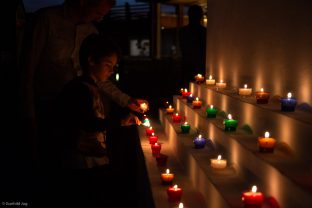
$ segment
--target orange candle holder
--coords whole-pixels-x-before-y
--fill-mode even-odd
[[[168,108],[166,108],[167,115],[168,114],[172,114],[174,111],[174,107],[173,109],[171,105],[170,104]]]
[[[161,176],[161,181],[163,185],[172,185],[173,180],[174,178],[174,174],[169,172],[171,171],[168,169],[166,169],[166,173],[162,173]]]
[[[202,104],[202,100],[201,102],[197,96],[196,99],[192,101],[192,104],[193,108],[201,108]]]
[[[265,137],[259,137],[258,140],[259,152],[264,153],[273,153],[274,151],[274,149],[276,145],[276,140],[274,138],[270,138],[270,136],[269,132],[265,132]]]
[[[195,77],[195,79],[196,83],[200,84],[204,82],[205,81],[205,77],[200,74],[197,74]]]

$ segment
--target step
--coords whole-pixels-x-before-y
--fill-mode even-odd
[[[184,207],[189,208],[194,207],[199,208],[203,208],[208,207],[204,198],[204,197],[197,189],[193,187],[186,173],[186,170],[183,164],[181,164],[176,156],[173,151],[170,142],[166,136],[162,127],[158,121],[154,121],[150,119],[156,134],[159,138],[158,142],[162,144],[161,154],[168,155],[167,165],[163,167],[158,167],[154,156],[152,154],[151,148],[147,137],[145,131],[146,127],[142,126],[138,127],[140,136],[141,145],[145,159],[147,170],[149,177],[151,187],[155,205],[155,208],[178,208],[178,204],[176,203],[169,202],[166,190],[167,190],[168,186],[161,183],[161,179],[160,175],[165,172],[166,169],[169,168],[171,172],[175,174],[173,184],[176,184],[183,189],[183,192],[181,201],[184,205]]]
[[[202,84],[198,84],[190,82],[189,88],[192,93],[203,101],[204,106],[212,104],[225,112],[230,113],[242,124],[247,124],[252,128],[254,135],[263,135],[264,131],[268,130],[278,141],[283,143],[289,147],[294,155],[304,161],[312,169],[312,154],[310,154],[310,148],[312,145],[312,113],[310,112],[304,111],[297,108],[295,112],[280,112],[280,104],[277,98],[273,96],[270,100],[268,104],[256,104],[255,96],[246,96],[244,97],[237,94],[237,89],[228,87],[224,89],[219,89],[213,86]]]
[[[239,174],[244,175],[245,169],[246,169],[253,173],[256,177],[261,179],[263,185],[261,189],[267,195],[274,196],[283,207],[293,207],[289,205],[293,205],[299,207],[303,207],[307,205],[312,205],[311,196],[311,171],[308,169],[299,161],[287,152],[282,146],[278,146],[273,154],[262,154],[258,153],[258,149],[256,141],[257,136],[246,133],[240,126],[235,133],[224,132],[223,127],[223,118],[210,119],[206,118],[205,109],[193,109],[192,106],[179,96],[174,96],[174,104],[177,111],[186,116],[187,120],[194,128],[198,128],[216,143],[222,146],[227,150],[229,162]],[[163,121],[166,114],[164,113],[160,113],[160,120]],[[168,127],[164,126],[164,127],[168,136],[169,134]],[[305,179],[304,181],[301,180],[303,175]]]

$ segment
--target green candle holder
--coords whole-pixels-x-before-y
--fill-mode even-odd
[[[182,133],[189,133],[190,129],[190,125],[187,123],[183,123],[185,124],[181,124],[181,129]]]
[[[216,116],[218,112],[218,110],[214,108],[213,107],[213,106],[210,107],[206,109],[207,118],[216,118]]]
[[[236,131],[237,125],[238,125],[238,121],[233,119],[225,119],[224,122],[225,129],[223,130],[231,132],[232,131]]]

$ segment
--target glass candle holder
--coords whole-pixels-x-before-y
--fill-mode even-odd
[[[247,88],[247,83],[246,85],[245,83],[244,88],[239,88],[239,95],[241,95],[246,96],[251,95],[252,91],[252,89],[251,88]]]
[[[151,147],[153,156],[159,155],[160,153],[161,148],[161,144],[159,144],[156,142],[155,144],[151,144]]]
[[[212,77],[210,74],[209,79],[206,79],[206,85],[215,85],[215,79],[212,79]]]
[[[181,201],[182,194],[183,192],[182,188],[180,188],[176,185],[168,187],[167,192],[169,202],[177,202]]]
[[[195,148],[198,149],[204,148],[206,144],[206,138],[203,138],[202,135],[200,135],[193,140]]]
[[[205,81],[205,77],[200,74],[197,74],[195,77],[195,79],[196,83],[200,84],[204,82]]]
[[[210,107],[206,109],[207,118],[216,118],[216,116],[218,112],[218,110],[217,109],[212,106],[214,105],[210,105]]]
[[[276,140],[273,138],[271,138],[269,132],[265,132],[265,136],[263,137],[259,137],[258,140],[259,152],[264,153],[273,153],[274,151],[274,149],[276,145]]]
[[[218,155],[217,159],[211,159],[211,167],[215,169],[222,169],[226,168],[227,162],[225,159],[221,159],[221,155]]]
[[[190,129],[190,125],[186,122],[182,124],[181,125],[181,132],[184,133],[189,133]]]
[[[183,98],[187,98],[191,93],[192,92],[187,92],[189,91],[185,88],[183,92],[182,91],[182,96]]]
[[[191,93],[187,98],[187,103],[192,103],[195,98],[194,97]]]
[[[169,172],[171,171],[168,169],[166,169],[166,172],[161,174],[161,178],[162,184],[167,185],[172,185],[173,180],[174,178],[174,174]]]
[[[228,119],[225,119],[224,122],[225,131],[236,131],[237,125],[238,125],[238,121],[233,119],[232,118],[231,114],[229,114],[228,117]]]
[[[253,186],[251,191],[244,192],[242,195],[242,200],[245,208],[261,208],[263,203],[264,197],[262,193],[261,192],[257,192],[257,187],[255,186]]]
[[[166,166],[168,158],[168,156],[164,154],[159,153],[161,154],[156,155],[156,159],[157,165],[158,167],[162,167]]]
[[[168,114],[172,114],[174,111],[174,107],[173,109],[171,105],[170,104],[168,108],[166,108],[167,115]]]
[[[151,144],[155,144],[158,140],[158,136],[156,136],[153,132],[152,134],[149,138],[150,145]]]
[[[202,104],[202,100],[201,102],[197,96],[196,99],[192,101],[192,104],[193,108],[201,108]]]
[[[173,115],[172,116],[172,121],[175,123],[180,123],[182,120],[182,116],[177,113]]]
[[[216,83],[216,87],[219,88],[226,88],[227,84],[222,80],[219,81],[221,82]]]
[[[264,92],[263,88],[261,88],[260,91],[255,92],[256,98],[256,103],[259,104],[267,104],[269,100],[270,96],[270,93],[268,92]]]
[[[147,128],[146,129],[146,136],[151,136],[152,134],[153,132],[154,134],[154,130],[151,126]]]
[[[289,92],[287,95],[287,98],[281,98],[281,111],[286,112],[291,112],[295,111],[295,110],[297,103],[296,99],[292,97],[292,93]]]

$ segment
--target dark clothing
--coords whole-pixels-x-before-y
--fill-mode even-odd
[[[183,81],[184,87],[187,87],[189,82],[194,80],[195,75],[200,74],[205,75],[206,45],[206,28],[198,23],[193,25],[188,25],[181,28],[180,33],[180,46],[182,58],[182,71]]]
[[[88,76],[81,76],[83,77],[78,77],[68,83],[62,91],[57,101],[58,111],[58,118],[60,126],[59,130],[64,148],[64,158],[67,163],[63,165],[66,165],[73,168],[88,168],[108,164],[108,155],[106,145],[106,130],[108,126],[108,120],[105,118],[104,109],[101,96],[98,87],[93,79]]]

